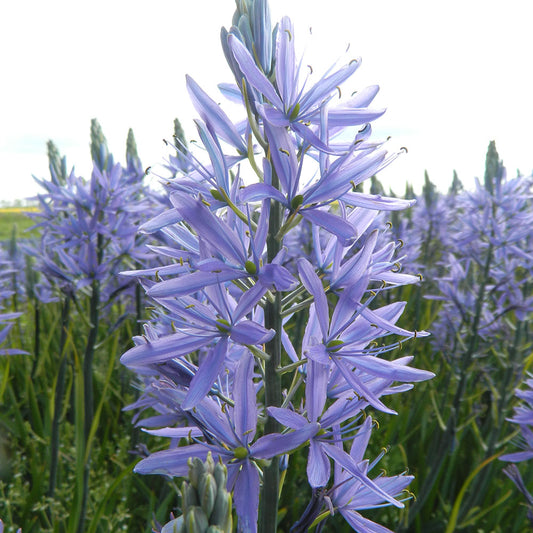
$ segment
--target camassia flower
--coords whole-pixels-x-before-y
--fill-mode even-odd
[[[516,389],[516,395],[523,403],[516,407],[513,417],[508,420],[519,425],[522,438],[521,446],[523,451],[502,455],[499,459],[503,461],[514,462],[519,462],[531,459],[533,458],[533,378],[529,378],[525,380],[526,389]]]
[[[280,23],[277,33],[275,63],[276,85],[272,84],[257,65],[249,50],[245,46],[235,35],[228,35],[228,44],[246,80],[262,97],[263,103],[256,99],[255,107],[264,120],[277,127],[289,127],[310,145],[327,150],[326,146],[310,128],[310,124],[319,125],[321,120],[321,107],[339,91],[338,87],[352,75],[361,63],[355,59],[334,73],[326,73],[319,81],[305,92],[305,83],[299,84],[300,69],[301,65],[297,64],[293,40],[294,32],[290,19],[284,17]],[[370,110],[365,106],[374,95],[369,94],[363,99],[357,96],[340,109],[330,109],[327,116],[330,127],[344,127],[365,124],[383,115],[384,109]]]
[[[302,75],[301,61],[296,60],[293,25],[287,17],[272,29],[266,0],[238,0],[232,29],[222,32],[223,48],[238,85],[221,85],[222,92],[240,105],[242,120],[234,120],[188,75],[186,84],[200,118],[195,123],[200,140],[190,152],[178,134],[174,177],[163,182],[168,191],[167,209],[140,225],[141,232],[164,235],[164,244],[149,249],[162,258],[161,265],[126,273],[139,278],[157,309],[149,326],[120,360],[141,376],[145,390],[134,406],[148,416],[136,424],[173,439],[169,449],[151,454],[137,465],[136,472],[187,476],[189,456],[205,460],[208,453],[228,466],[228,482],[239,518],[238,531],[256,531],[259,515],[265,533],[275,532],[280,488],[281,457],[308,448],[307,479],[319,504],[332,500],[351,525],[372,527],[358,513],[359,508],[381,504],[403,505],[396,497],[412,478],[386,482],[368,476],[371,466],[362,457],[370,431],[364,410],[370,407],[391,414],[382,397],[411,389],[411,383],[430,379],[434,373],[410,367],[412,357],[386,358],[382,355],[402,346],[401,340],[424,335],[398,326],[405,302],[380,303],[383,290],[419,281],[417,277],[399,272],[396,243],[379,243],[378,232],[369,230],[379,210],[394,211],[411,206],[413,201],[362,193],[357,186],[392,162],[400,153],[388,153],[383,142],[371,140],[371,123],[385,112],[368,108],[379,90],[375,85],[359,91],[343,102],[340,88],[356,71],[361,61],[352,61],[312,82],[312,74]],[[305,531],[317,517],[313,501],[292,530]],[[359,507],[343,496],[342,486],[361,499]],[[332,462],[340,468],[332,483]],[[392,334],[395,340],[387,344],[379,342]]]
[[[233,344],[242,345],[251,347],[265,343],[274,336],[274,331],[267,330],[258,322],[244,318],[255,302],[246,301],[242,306],[245,294],[238,303],[221,285],[210,285],[203,290],[206,296],[205,302],[190,296],[178,298],[155,298],[159,303],[168,309],[174,321],[175,333],[135,346],[126,352],[121,358],[122,363],[131,368],[149,366],[185,356],[199,349],[208,349],[190,385],[189,393],[181,406],[185,409],[192,409],[208,393],[223,368]]]
[[[303,428],[285,434],[271,433],[255,440],[257,421],[257,412],[255,386],[253,379],[254,358],[248,353],[244,353],[238,363],[233,378],[232,389],[233,406],[222,406],[219,400],[209,397],[203,398],[187,415],[189,426],[178,428],[166,428],[159,430],[149,430],[153,434],[176,438],[189,437],[193,443],[154,453],[137,464],[134,471],[145,474],[159,473],[174,476],[185,476],[188,471],[188,458],[192,456],[205,460],[210,451],[215,461],[221,459],[228,467],[228,489],[234,492],[236,509],[239,520],[239,531],[257,532],[257,516],[259,501],[260,471],[263,461],[293,450],[310,439],[319,429],[318,424],[310,424]],[[182,390],[176,389],[171,392],[177,406],[181,405],[186,397]]]

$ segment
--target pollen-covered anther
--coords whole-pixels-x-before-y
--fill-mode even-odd
[[[279,150],[280,152],[286,154],[284,155],[290,156],[290,154],[288,150],[281,148],[279,148]]]
[[[390,221],[387,221],[385,225],[387,229],[392,229],[393,225]]]
[[[149,175],[152,167],[150,166],[148,166],[145,170],[145,175]]]
[[[408,153],[408,149],[406,147],[402,147],[401,146],[400,151],[405,151],[403,152]]]
[[[313,74],[313,69],[311,65],[307,65],[308,69],[309,67],[310,73],[311,74]]]
[[[336,86],[336,88],[338,91],[339,95],[339,99],[342,98],[342,94],[341,89],[339,86]]]

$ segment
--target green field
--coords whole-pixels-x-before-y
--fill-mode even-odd
[[[36,210],[34,207],[8,207],[4,208],[0,208],[0,242],[9,240],[12,237],[15,226],[18,238],[27,238],[34,237],[38,233],[34,230],[28,231],[35,223],[26,214],[27,212]]]

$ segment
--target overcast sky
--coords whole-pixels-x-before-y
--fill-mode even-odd
[[[47,177],[46,141],[51,138],[80,174],[88,175],[91,167],[88,146],[91,117],[99,120],[116,159],[123,161],[128,128],[133,127],[144,166],[160,163],[166,152],[161,139],[171,137],[174,117],[179,117],[189,138],[194,137],[193,119],[196,115],[185,90],[185,74],[189,74],[218,101],[217,83],[232,80],[219,45],[220,26],[229,27],[235,4],[233,0],[46,0],[0,3],[0,154],[1,178],[0,201],[27,197],[39,192],[31,176]],[[286,14],[293,20],[297,42],[305,53],[305,62],[322,71],[342,56],[349,43],[351,57],[362,57],[362,64],[352,80],[355,88],[377,83],[382,87],[374,105],[387,108],[387,113],[374,124],[377,137],[391,136],[391,148],[406,146],[409,152],[384,171],[382,182],[402,193],[407,179],[420,189],[425,168],[441,190],[447,189],[454,168],[466,185],[482,174],[488,141],[494,140],[510,175],[533,170],[533,90],[531,26],[533,3],[528,0],[450,0],[440,2],[425,0],[270,0],[274,20]]]

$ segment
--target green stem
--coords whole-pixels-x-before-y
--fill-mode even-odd
[[[86,460],[83,481],[81,510],[77,529],[77,533],[83,533],[89,490],[90,459],[91,455],[90,444],[89,440],[94,416],[93,370],[93,362],[98,333],[99,319],[100,293],[100,284],[99,280],[93,279],[91,288],[90,309],[89,314],[91,327],[89,333],[86,346],[83,363],[83,379],[85,412],[84,427],[84,437],[86,445],[85,454]],[[104,246],[103,235],[98,233],[97,240],[97,253],[98,265],[102,262]]]
[[[65,389],[65,377],[67,360],[66,345],[67,333],[69,318],[71,295],[68,294],[63,303],[61,317],[61,333],[60,337],[59,350],[61,361],[59,366],[54,398],[54,412],[52,424],[50,446],[50,472],[48,492],[47,494],[51,501],[54,496],[57,480],[58,461],[59,449],[59,426],[63,405]]]
[[[268,301],[265,307],[265,327],[276,332],[275,336],[266,345],[266,352],[271,356],[265,363],[265,377],[264,381],[265,395],[265,405],[280,407],[282,402],[281,376],[277,370],[281,364],[281,352],[282,348],[281,339],[282,324],[281,309],[281,294],[277,291],[273,302]],[[260,502],[259,533],[276,533],[278,508],[280,475],[278,458],[274,457],[264,471]],[[270,264],[281,248],[281,243],[276,238],[280,228],[283,213],[281,204],[273,200],[271,207],[269,222],[269,232],[267,240],[267,259]],[[281,428],[280,423],[268,415],[264,430],[264,434],[279,432]],[[274,170],[272,176],[272,186],[279,188],[279,180]]]

